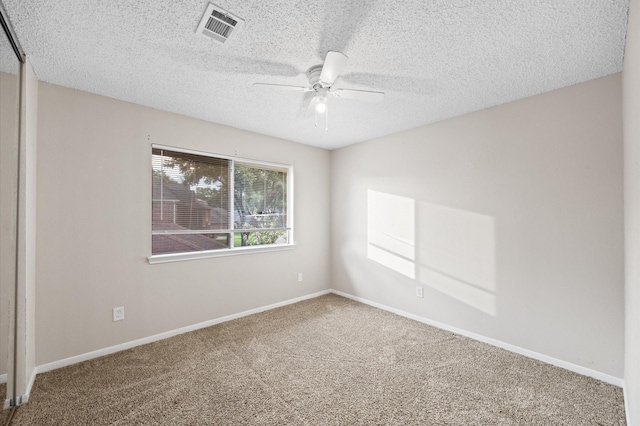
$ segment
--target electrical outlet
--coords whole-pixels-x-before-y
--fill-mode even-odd
[[[116,307],[118,308],[113,308],[113,321],[119,321],[124,320],[124,307]]]
[[[416,297],[422,298],[423,296],[423,288],[418,286],[415,290],[416,294]]]
[[[302,282],[303,280],[303,275],[300,271],[300,273],[298,273],[298,279],[297,277],[298,282]]]

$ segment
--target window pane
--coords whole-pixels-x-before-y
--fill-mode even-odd
[[[204,153],[188,152],[152,146],[152,255],[209,251],[242,247],[273,245],[290,245],[293,237],[288,209],[288,189],[290,168],[286,166],[257,164],[249,160],[224,159]]]
[[[234,236],[234,246],[251,246],[269,244],[288,244],[288,230],[279,230],[277,231],[267,231],[245,232],[236,232]]]
[[[234,173],[234,226],[236,230],[246,229],[239,241],[241,246],[283,243],[287,242],[287,232],[283,229],[288,228],[287,207],[287,170],[283,169],[236,162]],[[280,232],[255,232],[259,229],[280,229]]]
[[[229,187],[230,183],[230,160],[157,149],[152,150],[152,229],[154,233],[152,240],[152,254],[175,252],[211,250],[230,247],[226,235],[222,243],[219,234],[210,232],[216,230],[224,232],[230,229]],[[203,232],[188,234],[189,229]]]
[[[152,240],[153,254],[179,253],[184,252],[193,252],[211,250],[225,249],[229,248],[229,233],[223,234],[156,234],[152,235]]]

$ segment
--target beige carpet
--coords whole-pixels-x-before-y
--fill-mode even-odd
[[[389,425],[616,425],[625,424],[622,389],[333,295],[318,298],[244,318],[43,374],[38,375],[28,403],[17,409],[12,425],[158,425]]]
[[[6,397],[6,383],[4,384],[0,384],[0,425],[4,425],[6,419],[9,413],[9,410],[2,410]]]

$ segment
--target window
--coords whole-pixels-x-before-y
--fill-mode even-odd
[[[233,251],[278,248],[291,245],[292,241],[290,187],[291,171],[290,166],[262,163],[156,146],[152,147],[152,256],[149,261],[175,260],[221,254],[228,254]]]

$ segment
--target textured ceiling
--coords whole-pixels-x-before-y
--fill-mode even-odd
[[[307,1],[213,0],[215,4],[246,20],[243,28],[223,46],[194,32],[209,1],[205,0],[1,0],[40,80],[328,149],[344,146],[621,71],[626,30],[628,0],[401,0],[373,1],[339,0]],[[385,91],[385,100],[376,104],[344,99],[329,99],[329,131],[314,126],[314,117],[304,105],[310,95],[251,86],[255,82],[308,86],[306,70],[322,63],[328,50],[344,52],[350,59],[333,87]]]

